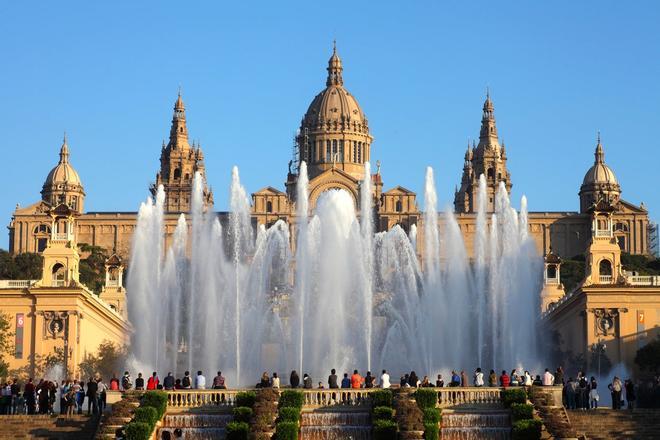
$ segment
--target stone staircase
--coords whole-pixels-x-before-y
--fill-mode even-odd
[[[631,439],[640,440],[660,439],[660,409],[635,409],[634,411],[624,410],[598,409],[589,411],[569,410],[568,414],[573,428],[579,436],[585,436],[589,440]]]
[[[55,416],[43,415],[4,415],[0,417],[0,439],[38,439],[40,438],[52,440],[89,440],[93,438],[97,428],[98,422],[98,417],[83,415],[75,415],[70,418],[60,415]]]
[[[303,411],[301,415],[301,440],[330,440],[341,439],[364,440],[372,440],[371,414],[367,411],[349,411],[347,410],[341,411],[317,410],[315,411]]]

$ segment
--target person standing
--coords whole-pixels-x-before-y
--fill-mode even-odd
[[[612,382],[608,387],[610,389],[612,397],[612,408],[615,410],[621,409],[621,395],[623,386],[620,379],[615,375]]]
[[[474,379],[474,386],[477,387],[483,387],[484,385],[484,376],[482,371],[480,367],[475,370]]]
[[[173,376],[172,372],[168,372],[167,376],[164,378],[163,385],[164,389],[170,391],[170,390],[174,390],[175,380],[174,376]]]
[[[351,388],[356,389],[357,389],[361,388],[364,382],[363,378],[362,378],[358,372],[358,370],[354,370],[353,374],[351,377]]]
[[[98,381],[97,382],[97,386],[98,404],[99,412],[101,415],[104,411],[106,407],[106,392],[107,386],[103,383],[102,378],[99,377]]]
[[[144,390],[144,379],[142,375],[142,373],[138,373],[138,377],[136,378],[135,385],[135,389],[140,391]]]
[[[221,371],[218,371],[216,377],[214,377],[213,382],[213,388],[216,389],[226,389],[225,380],[224,375],[223,377]]]
[[[599,397],[597,389],[597,382],[594,376],[592,376],[590,380],[589,388],[589,392],[590,408],[593,409],[597,409],[598,405]]]
[[[563,386],[564,384],[564,374],[563,370],[561,366],[558,366],[556,370],[554,382],[554,385],[559,385]]]
[[[279,389],[280,387],[280,379],[277,373],[275,372],[274,371],[272,375],[271,384],[272,388]]]
[[[198,389],[205,389],[206,387],[206,380],[205,375],[204,377],[201,370],[197,371],[197,375],[195,381],[195,388]]]
[[[296,370],[292,370],[291,374],[290,375],[290,384],[291,388],[296,388],[299,386],[300,382],[300,378]]]
[[[633,410],[636,398],[636,396],[635,387],[633,381],[631,379],[627,379],[625,382],[626,399],[627,403],[627,407],[629,410]]]
[[[25,385],[23,395],[26,403],[28,415],[34,415],[36,407],[36,402],[35,387],[33,382],[33,378],[29,378],[28,383]]]
[[[565,385],[564,388],[566,396],[568,409],[575,409],[576,404],[575,393],[576,389],[576,385],[571,376],[568,381]]]
[[[97,392],[98,388],[98,384],[91,376],[87,384],[87,390],[86,394],[88,398],[88,415],[92,414],[96,415],[98,412],[98,397]]]
[[[185,370],[184,377],[182,380],[182,388],[185,389],[192,389],[192,380],[190,376],[190,372]]]
[[[85,385],[83,380],[79,380],[78,382],[80,387],[76,397],[78,410],[77,411],[78,414],[82,414],[84,409],[83,404],[84,406],[85,392],[84,385]]]
[[[384,368],[382,372],[380,379],[380,387],[384,389],[388,389],[391,387],[390,376]]]
[[[505,370],[503,370],[501,375],[500,378],[500,386],[506,388],[510,386],[510,378],[507,374]]]
[[[12,408],[11,413],[14,414],[18,414],[18,410],[20,397],[21,386],[18,382],[18,378],[14,378],[14,379],[11,385]]]
[[[546,368],[543,377],[543,386],[550,386],[554,385],[555,379],[555,377],[550,373],[548,368]]]
[[[153,375],[148,379],[147,384],[147,390],[155,390],[157,389],[160,382],[156,372],[155,371],[151,374]]]
[[[336,370],[333,368],[332,370],[331,368],[331,373],[328,378],[328,387],[331,389],[335,389],[339,388],[338,383],[338,379],[336,374]]]
[[[119,391],[120,382],[119,381],[119,377],[118,379],[116,373],[114,373],[113,376],[110,381],[109,388],[112,391]]]

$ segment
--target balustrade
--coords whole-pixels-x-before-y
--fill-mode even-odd
[[[235,406],[236,395],[243,390],[229,390],[213,389],[207,390],[187,389],[185,390],[180,390],[168,391],[168,401],[167,406],[170,408],[192,408],[206,406]]]
[[[603,284],[611,284],[612,282],[613,277],[610,275],[600,275],[599,278],[600,283]]]
[[[497,405],[502,402],[502,388],[496,387],[448,387],[446,388],[435,388],[438,392],[438,406],[442,408],[468,404],[476,404]]]
[[[0,289],[26,288],[30,287],[30,285],[34,282],[36,281],[32,280],[0,280]]]

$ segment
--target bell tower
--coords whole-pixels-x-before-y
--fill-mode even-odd
[[[42,287],[79,287],[79,268],[80,256],[78,252],[75,234],[75,218],[78,214],[65,204],[63,203],[47,212],[51,219],[51,234],[46,248],[43,252],[43,266],[42,277],[38,284]]]
[[[168,145],[163,144],[161,152],[160,169],[156,176],[156,182],[150,186],[151,193],[155,196],[159,185],[163,185],[166,195],[164,208],[166,212],[188,212],[191,208],[193,181],[196,172],[200,172],[204,182],[203,189],[203,200],[206,207],[213,206],[213,198],[212,191],[207,188],[203,153],[200,145],[193,142],[192,147],[189,143],[184,104],[180,91],[175,104]]]
[[[483,107],[482,119],[478,146],[469,145],[465,155],[465,161],[460,188],[456,190],[454,200],[454,210],[459,213],[476,213],[479,176],[483,174],[486,179],[487,193],[487,212],[493,212],[495,208],[495,198],[500,182],[504,182],[507,192],[510,193],[512,187],[511,178],[506,166],[507,158],[504,144],[499,142],[494,112],[494,104],[488,91]]]

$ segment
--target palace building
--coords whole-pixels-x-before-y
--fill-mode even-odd
[[[615,300],[633,286],[620,268],[620,252],[649,255],[649,219],[646,207],[622,200],[622,186],[605,160],[605,152],[599,135],[596,143],[593,166],[586,171],[576,199],[577,211],[529,213],[529,232],[547,263],[546,286],[542,295],[542,308],[552,323],[579,320],[580,324],[560,324],[565,328],[578,325],[583,329],[584,341],[578,342],[575,350],[593,340],[590,327],[599,335],[598,317],[607,316],[618,331],[625,331],[620,319],[622,306]],[[365,171],[365,163],[371,161],[374,138],[366,115],[355,96],[345,87],[343,63],[335,48],[328,62],[325,86],[313,99],[302,118],[296,139],[295,154],[289,165],[284,188],[267,186],[252,194],[253,224],[269,226],[281,219],[296,228],[296,187],[301,162],[306,161],[309,177],[309,206],[312,211],[322,191],[335,188],[344,189],[353,197],[357,212],[361,210],[359,192]],[[70,150],[66,137],[59,151],[59,162],[47,175],[38,201],[25,207],[16,207],[9,225],[9,248],[11,253],[40,252],[46,257],[57,241],[52,217],[66,210],[74,221],[69,222],[69,252],[75,253],[75,242],[104,247],[115,263],[130,261],[131,238],[137,222],[137,212],[86,212],[83,180],[71,163],[75,160],[75,147]],[[476,227],[477,194],[479,177],[484,174],[487,184],[487,211],[493,213],[496,190],[502,182],[509,192],[515,180],[508,169],[505,145],[499,140],[493,99],[488,93],[483,105],[478,144],[467,146],[461,180],[454,194],[454,210],[469,253],[473,251],[473,238]],[[160,168],[150,189],[153,195],[161,183],[166,193],[164,222],[169,235],[174,232],[179,214],[189,212],[193,175],[199,171],[204,181],[204,201],[209,210],[213,208],[213,193],[206,186],[206,170],[201,145],[190,144],[183,99],[180,92],[175,103],[168,144],[161,145]],[[418,225],[418,252],[422,255],[421,216],[416,193],[398,185],[386,187],[378,162],[371,176],[375,225],[380,232],[399,224],[407,232],[412,225]],[[597,256],[601,252],[609,252],[610,269],[606,276],[595,259],[589,262],[591,276],[570,302],[557,278],[561,259],[584,254]],[[106,293],[104,297],[114,308],[102,311],[112,323],[122,315],[122,293]],[[71,275],[65,275],[67,287],[73,298],[86,298],[88,291]],[[49,268],[45,268],[42,285],[30,285],[29,289],[51,289]],[[45,315],[37,315],[31,326],[43,326],[46,335],[49,325]],[[597,220],[605,206],[606,211],[607,237]],[[568,314],[561,312],[580,297],[581,306]],[[660,306],[653,305],[653,322],[660,322]],[[603,288],[603,276],[611,277]],[[635,330],[626,323],[625,332]],[[599,302],[592,306],[591,299],[597,297]],[[218,212],[218,216],[225,217],[227,212]],[[441,216],[439,227],[444,228]]]

